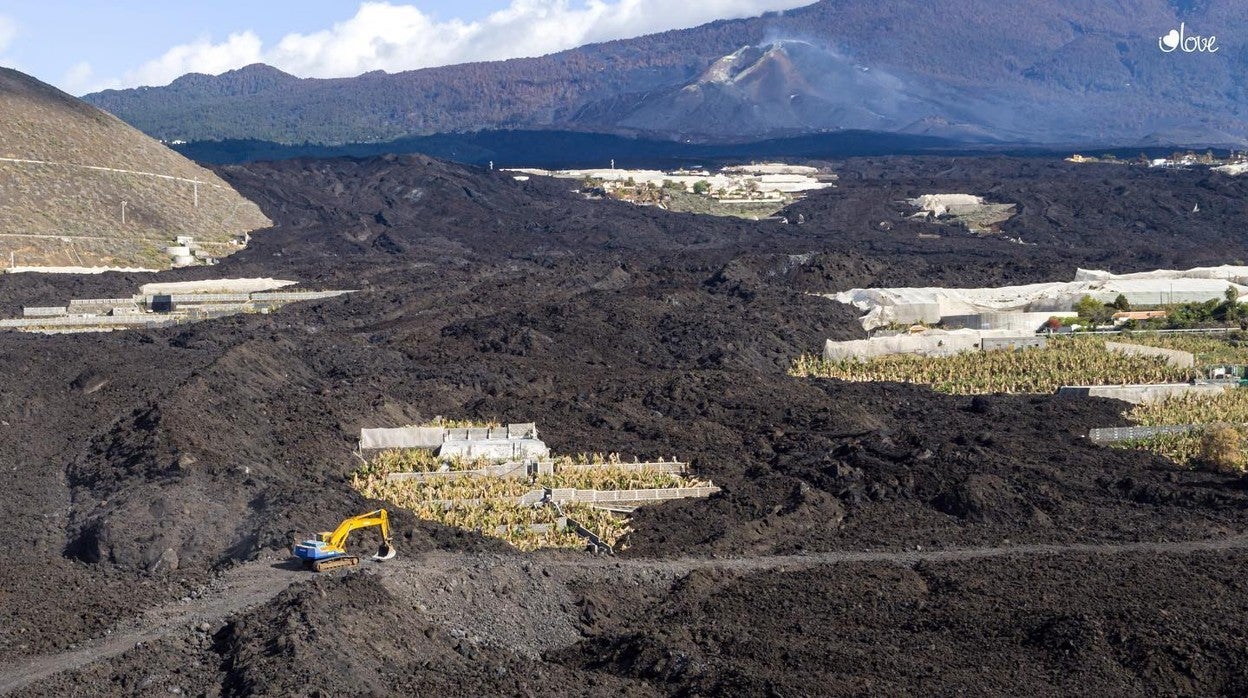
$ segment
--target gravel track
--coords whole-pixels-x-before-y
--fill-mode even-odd
[[[924,562],[937,563],[1007,557],[1057,556],[1073,554],[1112,555],[1143,553],[1175,555],[1248,549],[1248,534],[1209,540],[1057,545],[1048,544],[903,551],[835,551],[801,555],[775,555],[752,557],[644,559],[597,557],[521,560],[522,556],[512,556],[516,561],[592,574],[597,577],[610,576],[615,569],[648,570],[680,575],[705,568],[736,571],[787,570],[852,563],[872,563],[911,566]],[[62,672],[72,671],[122,654],[143,643],[155,642],[178,629],[204,622],[216,626],[227,617],[265,603],[290,586],[315,577],[297,566],[269,559],[242,564],[226,572],[213,582],[211,592],[189,603],[171,604],[148,610],[123,629],[71,651],[33,657],[0,669],[0,694],[11,693]],[[439,552],[385,563],[365,563],[361,569],[376,573],[384,580],[407,574],[428,575],[466,568],[481,555]]]

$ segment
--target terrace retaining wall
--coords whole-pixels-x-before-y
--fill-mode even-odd
[[[1144,438],[1164,434],[1180,434],[1200,429],[1203,425],[1191,425],[1144,426],[1111,428],[1097,428],[1089,430],[1088,439],[1094,443],[1101,445]]]
[[[688,498],[704,498],[720,492],[721,488],[712,485],[707,487],[652,489],[617,490],[551,489],[552,501],[562,504],[573,503],[604,504],[634,503],[641,504]],[[525,506],[539,506],[545,501],[546,491],[538,488],[519,497],[493,499],[488,501],[503,501]],[[478,499],[460,499],[458,500],[433,500],[415,503],[450,508],[458,505],[465,506],[481,506],[488,500]]]
[[[1061,397],[1103,397],[1121,400],[1135,404],[1140,404],[1156,402],[1178,395],[1193,394],[1203,394],[1215,396],[1234,386],[1203,383],[1199,384],[1183,383],[1173,383],[1171,384],[1141,384],[1090,386],[1063,386],[1058,389],[1056,394]]]
[[[1104,346],[1108,350],[1127,355],[1163,358],[1169,365],[1184,368],[1189,368],[1195,365],[1195,356],[1190,352],[1134,344],[1106,341]]]
[[[389,473],[386,480],[392,482],[414,480],[423,481],[452,480],[467,477],[496,477],[519,478],[533,476],[552,475],[556,472],[585,472],[606,468],[626,472],[639,472],[684,475],[688,472],[688,464],[673,462],[585,464],[577,465],[556,465],[554,461],[515,461],[469,470],[459,470]]]

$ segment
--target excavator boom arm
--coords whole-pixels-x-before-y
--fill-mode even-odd
[[[322,540],[335,549],[344,550],[346,541],[350,533],[356,530],[375,526],[379,527],[384,542],[388,547],[391,542],[391,537],[387,511],[383,508],[375,511],[345,519],[333,532],[321,534]]]

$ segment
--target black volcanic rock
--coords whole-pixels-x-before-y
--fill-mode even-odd
[[[975,398],[937,394],[922,386],[792,378],[787,372],[798,355],[861,333],[854,309],[811,294],[871,283],[963,285],[1067,278],[1077,264],[1126,271],[1158,263],[1188,266],[1248,256],[1243,235],[1246,180],[1203,172],[996,158],[859,160],[843,163],[841,181],[786,212],[803,225],[713,218],[581,198],[563,182],[483,171],[416,156],[271,163],[221,169],[221,176],[260,204],[277,224],[217,266],[169,271],[160,278],[275,276],[360,293],[188,325],[94,335],[0,335],[0,516],[6,522],[9,565],[0,565],[0,686],[35,695],[519,695],[838,695],[864,692],[946,694],[1245,695],[1244,549],[1202,549],[1248,528],[1248,496],[1241,477],[1185,470],[1155,455],[1088,444],[1088,428],[1126,424],[1120,401],[1009,395]],[[306,576],[279,563],[294,538],[375,506],[350,488],[360,427],[418,423],[438,414],[473,419],[534,419],[554,451],[678,456],[724,489],[714,497],[642,507],[615,561],[571,552],[512,557],[474,532],[447,529],[391,507],[398,558],[374,572]],[[900,201],[938,184],[1020,204],[1004,236],[983,237],[911,219]],[[0,307],[127,293],[148,276],[0,274]],[[848,556],[819,570],[770,557],[824,553]],[[1168,541],[1171,552],[1131,550],[1133,541]],[[853,563],[866,550],[891,557]]]

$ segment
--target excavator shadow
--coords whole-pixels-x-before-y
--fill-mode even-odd
[[[306,567],[303,561],[297,558],[295,559],[289,559],[276,562],[271,565],[271,568],[288,571],[298,571],[306,569]]]

